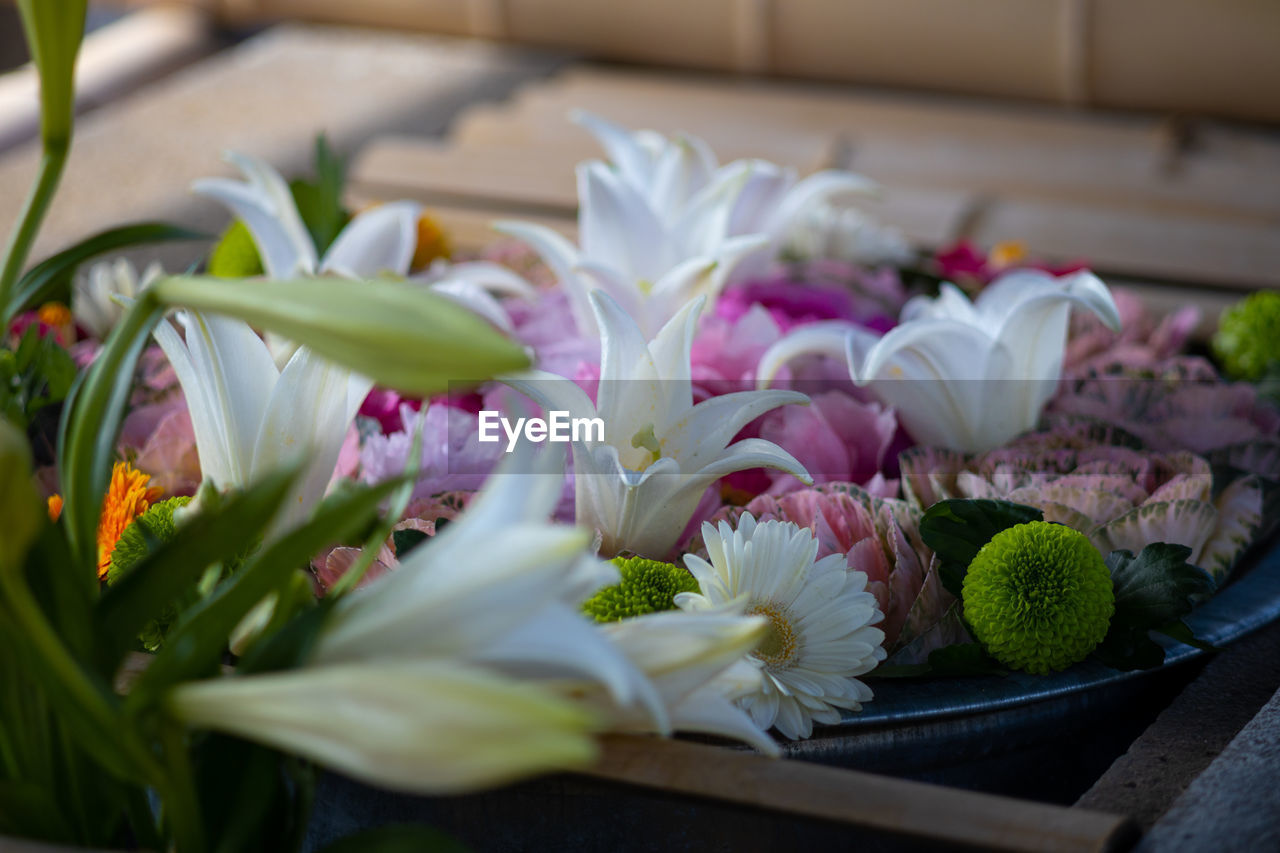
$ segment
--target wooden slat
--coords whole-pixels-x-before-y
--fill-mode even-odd
[[[1137,831],[1127,818],[1098,812],[1043,804],[796,761],[778,760],[710,745],[642,737],[612,736],[604,738],[603,758],[587,775],[692,796],[707,797],[772,811],[842,822],[883,832],[995,851],[1104,851],[1122,849],[1134,840]]]

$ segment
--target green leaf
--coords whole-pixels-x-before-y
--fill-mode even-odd
[[[962,597],[963,580],[969,565],[982,547],[1001,531],[1031,521],[1042,520],[1043,514],[1039,509],[1003,500],[979,499],[950,499],[937,502],[924,513],[920,525],[920,534],[926,544],[937,553],[941,563],[940,576],[945,588],[958,598]]]
[[[315,181],[297,180],[290,183],[290,188],[300,215],[312,238],[319,256],[323,256],[347,222],[348,217],[342,203],[345,182],[346,162],[332,150],[324,134],[319,134],[315,143]]]
[[[396,390],[424,396],[449,390],[453,383],[478,383],[499,374],[526,369],[530,362],[523,346],[507,338],[471,311],[426,289],[408,283],[385,280],[356,281],[327,277],[278,281],[220,279],[196,277],[169,277],[156,282],[148,292],[165,304],[233,316],[307,346],[320,355]]]
[[[1106,665],[1118,670],[1127,671],[1157,668],[1164,662],[1165,650],[1150,637],[1149,631],[1131,627],[1116,627],[1114,623],[1103,641],[1092,653],[1094,657]]]
[[[259,539],[285,499],[296,474],[295,469],[271,474],[246,491],[231,497],[217,509],[199,514],[180,527],[172,540],[161,545],[104,593],[95,610],[94,618],[101,672],[107,675],[114,673],[124,655],[134,647],[138,633],[169,604],[193,588],[209,566],[217,563],[230,564],[241,557],[244,546]]]
[[[261,549],[236,573],[221,583],[211,595],[191,610],[170,633],[163,648],[136,684],[128,700],[131,707],[143,705],[155,698],[159,691],[181,680],[206,676],[216,672],[229,636],[247,613],[262,600],[288,583],[291,575],[327,545],[343,540],[366,527],[376,515],[380,504],[401,483],[394,480],[374,487],[350,493],[341,501],[322,504],[311,520]]]
[[[115,452],[117,434],[132,387],[136,364],[152,329],[163,313],[150,294],[144,294],[130,308],[106,341],[99,355],[71,396],[69,404],[64,407],[59,446],[59,461],[64,503],[63,517],[77,570],[85,572],[85,583],[97,585],[96,571],[89,572],[97,563],[96,530]]]
[[[469,848],[439,830],[415,824],[392,824],[373,829],[361,831],[332,843],[321,849],[320,853],[468,853]]]
[[[1220,651],[1218,647],[1197,638],[1191,628],[1183,620],[1177,620],[1157,629],[1157,632],[1182,643],[1204,651]]]
[[[70,283],[72,275],[81,264],[97,256],[140,244],[186,240],[206,240],[207,236],[187,229],[162,223],[149,222],[133,224],[110,229],[91,236],[52,256],[29,270],[17,283],[9,303],[4,309],[4,323],[6,327],[18,313],[51,300],[70,302]]]
[[[1106,564],[1111,571],[1115,593],[1115,611],[1112,624],[1121,628],[1158,629],[1185,616],[1197,601],[1209,597],[1217,587],[1211,576],[1203,570],[1186,562],[1192,550],[1179,544],[1154,543],[1145,547],[1136,558],[1127,550],[1112,551],[1106,558]]]
[[[1192,551],[1185,546],[1166,543],[1154,543],[1144,547],[1137,557],[1127,550],[1112,551],[1105,560],[1111,572],[1116,596],[1115,611],[1108,634],[1093,654],[1106,665],[1122,670],[1150,669],[1164,664],[1165,650],[1150,636],[1153,630],[1192,645],[1204,647],[1181,620],[1198,601],[1211,595],[1216,586],[1207,572],[1185,561]]]
[[[408,528],[396,530],[391,534],[397,559],[402,561],[412,550],[420,545],[429,538],[423,531]]]

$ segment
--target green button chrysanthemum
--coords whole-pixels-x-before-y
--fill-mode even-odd
[[[1259,380],[1270,367],[1280,362],[1280,293],[1272,291],[1260,291],[1237,303],[1225,311],[1221,317],[1218,330],[1212,341],[1213,350],[1227,374],[1235,378],[1249,380]]]
[[[136,518],[124,529],[113,550],[108,571],[108,583],[114,583],[149,555],[153,548],[172,539],[176,530],[173,515],[175,510],[190,503],[191,497],[180,496],[156,503]]]
[[[602,588],[583,604],[583,610],[598,622],[611,622],[655,612],[675,609],[673,598],[680,592],[697,592],[698,583],[689,571],[677,565],[643,558],[615,558],[613,562],[618,568],[622,580],[619,584]]]
[[[977,640],[999,661],[1010,668],[1039,674],[1062,669],[1086,657],[1105,638],[1114,609],[1114,591],[1110,574],[1100,553],[1083,534],[1066,526],[1040,521],[1017,525],[995,535],[979,552],[970,565],[963,584],[963,610]]]

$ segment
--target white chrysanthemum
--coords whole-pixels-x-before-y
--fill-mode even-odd
[[[790,522],[768,521],[758,524],[750,514],[743,514],[735,531],[725,522],[703,525],[702,531],[710,561],[688,554],[684,561],[699,583],[701,594],[683,593],[675,598],[680,608],[691,611],[718,607],[745,598],[746,613],[764,616],[769,622],[768,634],[747,660],[763,670],[762,688],[738,700],[762,729],[772,726],[791,739],[811,736],[813,722],[832,724],[840,722],[840,709],[861,710],[861,703],[872,699],[872,690],[855,677],[871,671],[885,656],[882,631],[872,626],[884,618],[873,595],[866,591],[867,574],[846,569],[844,557],[833,555],[815,561],[818,544],[810,531]]]
[[[122,317],[127,303],[136,297],[164,273],[158,262],[152,262],[140,275],[132,263],[123,257],[113,261],[96,263],[76,278],[72,295],[72,313],[75,320],[82,328],[100,340],[105,338]]]

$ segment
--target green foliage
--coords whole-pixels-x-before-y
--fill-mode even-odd
[[[2,306],[6,325],[20,312],[50,301],[59,301],[70,305],[72,276],[78,267],[96,257],[136,245],[163,242],[208,239],[205,235],[183,228],[162,223],[138,223],[109,229],[93,235],[61,251],[33,267],[19,279],[9,304]]]
[[[25,430],[32,424],[42,409],[63,403],[76,379],[76,365],[67,350],[60,345],[52,335],[41,335],[37,325],[33,324],[26,329],[15,350],[0,348],[0,416]]]
[[[976,639],[1000,662],[1014,669],[1040,674],[1061,669],[1082,660],[1105,638],[1115,605],[1111,577],[1101,555],[1083,534],[1062,525],[1036,520],[998,532],[975,556],[963,581],[963,611]]]
[[[1106,559],[1115,589],[1115,613],[1110,630],[1097,652],[1098,658],[1108,665],[1123,670],[1152,668],[1164,663],[1164,649],[1151,638],[1152,631],[1166,634],[1180,641],[1195,645],[1199,644],[1181,619],[1198,603],[1214,593],[1215,583],[1207,572],[1186,562],[1191,552],[1186,546],[1164,543],[1153,543],[1145,547],[1136,557],[1127,550],[1113,551]]]
[[[616,558],[612,561],[618,568],[621,578],[620,583],[602,588],[583,604],[583,610],[598,622],[611,622],[655,612],[675,609],[674,596],[682,592],[696,592],[699,586],[691,573],[678,565],[637,557],[627,558]]]
[[[323,256],[350,218],[342,204],[346,173],[346,162],[332,150],[324,134],[319,134],[315,140],[314,180],[298,179],[290,182],[290,189],[304,224],[311,236],[319,256]]]
[[[1280,293],[1273,291],[1259,291],[1230,307],[1221,316],[1218,329],[1212,340],[1212,348],[1226,374],[1234,378],[1255,381],[1260,380],[1280,363]]]
[[[952,499],[938,502],[926,511],[920,523],[920,533],[924,541],[938,556],[941,562],[940,576],[945,588],[959,599],[962,595],[964,578],[969,566],[978,553],[997,533],[1019,524],[1041,520],[1044,516],[1039,509],[1003,500],[975,499]]]
[[[223,233],[212,251],[208,263],[208,273],[212,276],[224,278],[237,278],[257,276],[263,274],[264,269],[260,255],[251,233],[243,221],[235,218]]]

